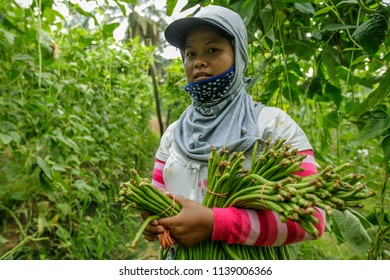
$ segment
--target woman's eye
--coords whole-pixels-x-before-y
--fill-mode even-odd
[[[192,52],[187,52],[185,55],[186,58],[189,58],[193,56],[195,54]]]
[[[209,50],[208,48],[208,53],[213,53],[217,51],[218,50],[214,48],[210,48]]]

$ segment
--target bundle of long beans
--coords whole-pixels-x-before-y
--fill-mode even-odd
[[[364,207],[360,201],[376,195],[359,182],[363,175],[351,173],[346,175],[340,174],[352,165],[348,163],[335,167],[329,166],[320,173],[302,178],[293,173],[301,171],[301,164],[306,155],[298,155],[298,151],[285,144],[285,139],[278,139],[272,143],[266,141],[263,146],[261,154],[258,154],[259,142],[254,144],[251,160],[251,167],[247,169],[242,168],[246,155],[242,152],[231,152],[226,148],[219,151],[213,149],[209,158],[207,191],[203,201],[204,205],[210,208],[217,207],[223,208],[232,206],[247,209],[270,209],[279,215],[282,221],[291,220],[296,222],[308,233],[315,237],[319,236],[315,225],[319,222],[315,215],[315,206],[324,209],[328,214],[332,214],[332,209],[344,210],[351,207]],[[267,247],[261,246],[233,245],[209,240],[205,240],[193,246],[186,247],[175,245],[175,259],[290,259],[291,255],[288,246],[277,246]],[[153,187],[148,179],[140,178],[136,171],[132,170],[135,179],[121,185],[120,197],[124,207],[129,207],[153,213],[149,221],[145,221],[143,226],[151,220],[161,217],[173,216],[180,212],[180,205],[176,204],[173,199],[168,197]],[[142,227],[139,232],[143,231]]]
[[[151,215],[143,221],[132,242],[132,247],[135,248],[137,242],[147,225],[152,221],[160,218],[173,216],[178,214],[181,210],[181,206],[174,202],[176,201],[153,186],[148,178],[141,178],[136,169],[131,169],[130,172],[133,178],[126,182],[121,183],[120,187],[119,196],[115,200],[120,203],[125,211],[130,208],[151,213]],[[163,259],[168,252],[168,249],[173,246],[173,242],[167,229],[160,237],[160,242],[164,250],[161,255]]]

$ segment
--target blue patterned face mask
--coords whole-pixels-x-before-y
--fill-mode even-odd
[[[197,101],[201,103],[206,103],[211,101],[215,101],[223,98],[231,86],[232,84],[235,73],[235,66],[232,66],[231,68],[219,75],[198,82],[188,83],[185,89],[189,94],[193,98]]]

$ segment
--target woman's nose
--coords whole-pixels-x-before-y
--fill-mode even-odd
[[[207,61],[205,59],[199,58],[195,61],[194,65],[195,69],[198,69],[203,68],[207,66]]]

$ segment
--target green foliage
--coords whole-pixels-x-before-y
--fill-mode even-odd
[[[360,220],[348,210],[342,212],[336,210],[334,213],[332,218],[335,229],[333,229],[341,243],[346,242],[352,247],[359,257],[363,257],[368,250],[370,246],[371,240],[367,232],[363,226]]]
[[[2,82],[0,86],[0,206],[1,228],[0,257],[10,259],[117,259],[136,258],[137,252],[132,252],[126,247],[138,219],[122,212],[114,199],[120,182],[127,178],[131,166],[150,174],[158,138],[150,132],[148,125],[151,112],[148,108],[153,98],[147,62],[151,60],[154,49],[142,45],[136,40],[118,45],[112,36],[115,25],[104,24],[91,31],[78,27],[62,30],[62,22],[46,22],[31,9],[22,9],[12,3],[2,4],[5,13],[1,14],[0,33],[4,35],[0,37],[0,78]],[[51,4],[40,8],[47,13]]]
[[[169,65],[165,67],[165,75],[164,80],[161,86],[161,96],[164,101],[163,104],[163,109],[166,115],[165,120],[168,125],[179,118],[181,114],[191,102],[189,95],[184,91],[186,80],[184,71],[181,59],[178,58],[171,61]]]
[[[369,55],[373,55],[379,50],[380,46],[384,43],[388,29],[390,12],[388,8],[381,5],[379,5],[373,17],[368,20],[357,27],[352,36],[363,48]]]

